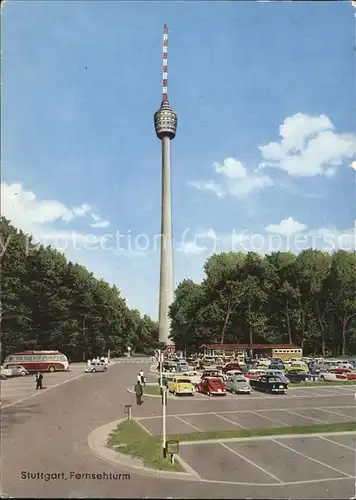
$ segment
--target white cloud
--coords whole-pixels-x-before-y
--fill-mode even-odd
[[[269,176],[264,174],[250,173],[244,165],[239,160],[229,157],[224,160],[222,164],[214,162],[213,167],[216,173],[220,175],[222,179],[221,184],[213,180],[203,181],[194,181],[189,183],[190,186],[199,189],[213,191],[217,196],[221,197],[227,194],[230,194],[238,198],[242,198],[255,191],[259,191],[265,188],[273,185],[273,181]]]
[[[101,217],[94,213],[91,213],[91,216],[94,221],[91,225],[92,228],[105,228],[109,227],[110,223],[109,221],[105,220],[104,221]]]
[[[101,220],[90,224],[92,228],[105,228],[109,227],[110,224],[109,221],[105,220]]]
[[[289,251],[294,253],[298,253],[303,250],[310,248],[320,249],[326,252],[331,252],[340,249],[351,251],[355,251],[355,227],[342,230],[335,228],[308,228],[307,225],[294,221],[291,217],[278,224],[272,224],[266,227],[264,232],[258,233],[250,232],[248,229],[239,231],[233,230],[229,233],[216,233],[212,230],[206,231],[198,231],[192,234],[190,238],[184,238],[184,244],[186,248],[194,248],[194,255],[200,255],[204,258],[202,262],[210,255],[214,253],[235,251],[236,252],[240,251],[244,252],[253,251],[263,255],[279,251],[284,252]]]
[[[188,182],[188,185],[195,188],[199,190],[211,191],[215,193],[218,197],[222,197],[225,193],[221,186],[211,179],[210,181],[192,181]]]
[[[34,236],[35,241],[42,242],[46,245],[50,244],[60,249],[64,249],[65,243],[69,246],[75,242],[90,245],[101,242],[104,237],[99,237],[75,230],[63,229],[59,227],[60,222],[68,224],[78,218],[87,216],[91,216],[91,206],[87,204],[71,208],[56,200],[44,200],[38,199],[34,193],[29,191],[24,190],[21,184],[10,184],[3,183],[1,186],[1,212],[11,223],[15,227],[22,230],[26,233]]]
[[[260,168],[271,167],[278,168],[295,177],[307,177],[319,175],[333,176],[346,159],[353,157],[356,153],[356,134],[339,134],[334,131],[334,126],[328,117],[324,115],[315,117],[298,113],[290,117],[287,117],[284,122],[279,128],[281,139],[279,143],[273,142],[259,147],[264,162],[260,164]]]
[[[86,204],[83,204],[79,207],[74,207],[72,210],[74,214],[74,216],[80,217],[85,215],[90,214],[92,209],[90,205]]]
[[[290,235],[294,234],[299,233],[307,229],[306,225],[294,220],[291,216],[286,219],[282,220],[277,224],[270,224],[264,228],[268,233],[272,233],[284,235]]]

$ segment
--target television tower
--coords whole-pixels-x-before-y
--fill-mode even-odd
[[[171,323],[169,315],[169,308],[173,301],[173,272],[172,227],[171,190],[171,162],[170,141],[175,137],[177,128],[178,118],[176,113],[169,103],[168,98],[168,29],[165,24],[163,32],[163,58],[162,81],[162,100],[160,108],[154,113],[154,124],[157,137],[161,140],[162,146],[162,198],[161,221],[161,244],[160,267],[159,311],[159,341],[165,344],[168,349],[170,345],[174,347],[172,342],[169,338]]]

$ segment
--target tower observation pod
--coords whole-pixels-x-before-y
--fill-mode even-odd
[[[159,341],[164,343],[171,351],[174,347],[173,343],[169,338],[171,327],[171,323],[169,315],[169,308],[173,301],[173,253],[172,230],[171,187],[171,162],[170,141],[175,137],[178,123],[178,118],[176,113],[169,103],[168,98],[168,29],[165,24],[163,35],[163,59],[162,82],[162,102],[160,108],[154,113],[154,124],[157,137],[161,140],[162,146],[162,195],[161,228],[160,277],[159,300]]]

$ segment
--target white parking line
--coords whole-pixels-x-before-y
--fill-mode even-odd
[[[286,411],[288,413],[293,414],[300,417],[323,423],[327,423],[327,421],[314,417],[312,417],[306,416],[297,412],[290,410],[283,410]],[[312,408],[315,409],[319,410],[319,408]]]
[[[138,420],[136,420],[139,425],[140,425],[142,429],[150,435],[152,436],[153,435],[151,431],[147,428]]]
[[[173,417],[180,421],[181,422],[193,428],[197,431],[199,432],[203,432],[203,430],[193,424],[190,423],[186,421],[182,418],[181,418],[178,416],[174,415]]]
[[[258,410],[254,410],[256,413],[265,412],[283,411],[290,412],[292,411],[294,407],[292,408],[286,407],[284,408],[270,408]],[[183,413],[175,415],[176,416],[184,417],[185,416],[191,416],[212,415],[217,412],[213,412],[201,412]],[[219,412],[219,414],[241,414],[250,413],[252,410],[224,410]],[[355,408],[355,406],[328,406],[329,407],[322,407],[326,409],[332,408],[339,409],[345,408],[347,409],[351,408]],[[144,417],[140,417],[139,420],[162,418],[161,416],[146,416]],[[311,409],[318,410],[321,408],[315,407],[301,407],[297,410],[309,410]]]
[[[319,408],[320,411],[327,413],[334,414],[338,416],[341,416],[345,418],[355,419],[355,417],[349,416],[336,411],[333,411],[326,409]]]
[[[229,446],[222,442],[218,443],[229,451],[229,452],[234,454],[248,463],[261,471],[265,474],[269,476],[282,485],[283,481],[276,476],[272,474],[265,469],[242,455],[229,447]]]
[[[330,469],[337,473],[347,477],[351,478],[354,477],[336,468],[322,462],[294,449],[291,447],[274,439],[271,439],[271,441],[307,459],[320,465]]]
[[[227,421],[228,422],[233,424],[234,425],[243,429],[247,429],[247,427],[242,426],[242,425],[235,422],[225,417],[220,415],[217,413],[213,413],[213,415],[215,415],[222,419],[223,420]]]
[[[281,426],[285,426],[287,425],[286,423],[281,421],[277,419],[271,418],[267,416],[261,414],[256,411],[252,411],[249,413],[251,413],[262,418],[264,418],[274,423],[278,423],[283,425]]]
[[[328,442],[329,443],[345,448],[354,452],[356,451],[356,448],[353,448],[348,446],[344,444],[342,444],[338,442],[331,439],[329,439],[323,436],[319,436],[319,439],[321,439]],[[355,465],[356,467],[356,464]]]

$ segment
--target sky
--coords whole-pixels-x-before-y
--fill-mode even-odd
[[[8,0],[2,11],[2,212],[15,226],[34,236],[36,240],[63,250],[69,260],[83,264],[98,277],[118,286],[130,306],[157,318],[158,313],[161,170],[161,145],[154,131],[153,114],[161,104],[162,36],[164,23],[169,29],[168,96],[178,115],[178,131],[172,145],[172,206],[174,241],[174,285],[186,278],[201,281],[205,261],[215,251],[256,251],[263,254],[278,250],[298,252],[310,246],[328,251],[355,248],[355,172],[349,165],[356,158],[354,12],[349,2],[186,2],[25,1]]]

